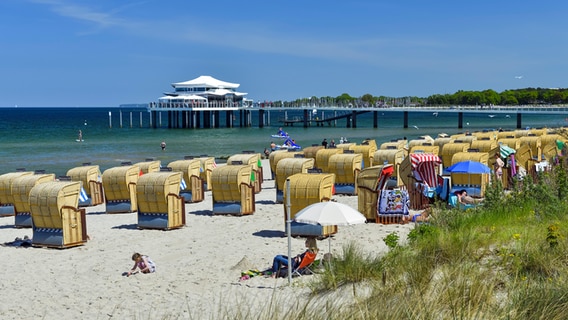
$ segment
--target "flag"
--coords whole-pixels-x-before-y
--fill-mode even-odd
[[[182,177],[180,184],[180,190],[185,190],[187,187],[185,180]]]
[[[262,167],[262,162],[260,158],[259,158],[257,162],[257,165],[259,168]]]
[[[84,188],[82,186],[80,191],[79,198],[79,202],[85,202],[89,200],[89,197],[86,192]]]
[[[215,160],[214,160],[212,164],[212,168],[216,168],[217,166]]]
[[[255,173],[253,170],[251,173],[251,177],[250,178],[251,182],[255,182],[256,178],[255,180]]]

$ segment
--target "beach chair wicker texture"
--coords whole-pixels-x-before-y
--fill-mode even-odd
[[[328,166],[329,162],[329,158],[334,155],[343,153],[344,150],[340,148],[334,148],[336,149],[330,148],[332,149],[321,149],[317,151],[315,163],[317,163],[317,168],[321,168],[323,173],[329,173],[329,169]]]
[[[368,167],[373,166],[374,159],[373,158],[375,151],[377,151],[376,142],[373,140],[366,140],[366,142],[370,144],[366,145],[357,145],[351,146],[349,150],[355,151],[353,152],[357,154],[362,154],[362,167]],[[381,164],[383,163],[378,163]]]
[[[330,200],[333,194],[333,188],[335,181],[335,175],[327,173],[298,173],[288,177],[290,184],[290,195],[286,194],[288,193],[285,187],[283,200],[284,204],[284,223],[286,231],[286,223],[287,197],[290,196],[290,217],[293,220],[295,216],[299,211],[308,206],[315,203]],[[293,221],[292,220],[291,229],[292,236],[328,236],[337,232],[337,226],[330,226],[310,225]]]
[[[180,184],[183,173],[171,171],[172,172],[154,172],[143,175],[139,178],[137,185],[138,213],[138,228],[160,229],[167,230],[181,227],[185,225],[185,217],[184,202],[180,195]]]
[[[531,152],[531,158],[536,161],[541,161],[542,159],[542,144],[541,137],[539,136],[525,136],[519,138],[521,146],[522,145],[526,145],[530,148]]]
[[[255,208],[254,199],[254,187],[251,183],[252,165],[227,165],[215,168],[212,173],[212,188],[213,214],[227,214],[242,215],[254,213]]]
[[[308,170],[313,168],[315,160],[312,158],[285,158],[278,162],[276,169],[275,181],[276,191],[276,202],[280,204],[283,200],[283,190],[285,186],[286,180],[291,175],[298,173],[308,173]]]
[[[358,175],[362,168],[362,154],[353,153],[349,154],[338,154],[332,155],[329,159],[328,168],[328,172],[335,174],[335,192],[338,194],[344,194],[357,195],[357,188],[356,184]]]
[[[215,158],[214,157],[210,157],[206,156],[208,157],[199,157],[196,159],[200,159],[202,171],[200,172],[200,176],[204,183],[204,190],[211,190],[211,175],[212,171],[216,166]]]
[[[33,245],[60,248],[82,245],[87,241],[87,232],[85,214],[85,209],[78,209],[79,194],[81,187],[81,183],[77,181],[66,182],[58,181],[51,181],[34,186],[30,192],[29,200],[33,222]]]
[[[118,213],[133,212],[137,210],[136,191],[136,184],[139,178],[139,174],[140,170],[138,166],[130,165],[124,166],[113,167],[104,171],[102,177],[107,209],[107,213]]]
[[[186,183],[186,188],[179,193],[184,197],[186,202],[199,202],[204,200],[204,182],[201,177],[201,173],[202,163],[200,159],[194,158],[193,159],[177,160],[169,163],[168,167],[172,168],[173,171],[182,172],[182,177]]]
[[[312,146],[304,148],[303,149],[303,153],[306,159],[307,158],[313,158],[314,160],[314,167],[317,167],[316,155],[319,150],[324,149],[324,147],[320,145],[316,146]]]
[[[394,172],[395,166],[389,164],[385,165],[379,165],[362,169],[357,178],[358,196],[358,210],[366,217],[368,221],[375,221],[377,217],[377,203],[380,192],[385,189],[388,179]]]
[[[490,131],[480,131],[472,133],[472,135],[476,136],[478,138],[476,140],[472,141],[472,143],[478,140],[497,140],[497,136],[498,131],[492,130]]]
[[[521,143],[520,144],[520,139],[516,138],[500,138],[499,140],[498,138],[498,143],[504,144],[505,145],[516,150],[520,147]]]
[[[254,173],[254,179],[253,184],[255,193],[259,193],[261,191],[263,179],[263,174],[262,170],[259,166],[261,157],[260,153],[249,153],[245,154],[237,154],[230,156],[227,160],[227,165],[231,165],[233,163],[239,163],[249,165],[251,166]]]
[[[457,143],[453,142],[444,145],[441,150],[441,154],[440,156],[442,160],[442,163],[444,167],[449,167],[452,163],[452,157],[455,153],[459,152],[463,152],[467,151],[470,147],[470,143],[463,142],[461,143]]]
[[[478,197],[484,197],[485,191],[490,179],[490,174],[451,173],[452,188],[451,188],[450,192],[454,192],[465,188],[470,195]],[[452,165],[459,162],[470,160],[479,162],[492,168],[492,164],[489,163],[489,153],[485,152],[461,152],[455,154],[452,159]]]
[[[440,150],[438,146],[432,145],[416,145],[412,147],[410,147],[410,149],[409,154],[416,153],[428,154],[432,154],[439,155]]]
[[[24,171],[22,172],[13,172],[7,173],[0,175],[0,216],[12,216],[15,214],[14,207],[14,198],[12,192],[12,185],[14,180],[19,177],[27,175],[33,175],[33,172],[29,171]]]
[[[154,160],[150,161],[147,161],[135,163],[134,165],[139,167],[141,172],[144,174],[152,172],[156,172],[160,171],[161,161],[159,160]]]
[[[100,180],[101,178],[101,174],[100,169],[98,165],[86,165],[73,168],[68,170],[66,175],[70,177],[72,181],[80,181],[82,184],[82,186],[89,197],[89,201],[88,205],[96,205],[104,203],[104,193],[102,183]]]
[[[14,199],[15,219],[15,227],[31,227],[32,225],[29,197],[31,189],[35,186],[43,183],[55,181],[55,174],[34,174],[32,175],[26,175],[16,178],[13,182],[12,187],[12,191]]]
[[[272,174],[272,179],[275,179],[277,165],[280,160],[287,158],[294,158],[296,154],[306,154],[302,152],[290,152],[286,150],[277,150],[279,151],[274,151],[270,153],[269,158],[269,162]]]
[[[406,140],[396,140],[398,141],[393,141],[385,142],[380,145],[379,150],[392,149],[402,149],[406,147]]]
[[[494,140],[481,140],[479,139],[472,142],[470,148],[479,150],[481,152],[489,152],[498,146],[497,140],[493,139]]]

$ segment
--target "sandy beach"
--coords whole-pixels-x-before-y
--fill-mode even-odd
[[[256,210],[254,214],[245,216],[212,215],[211,191],[206,192],[205,201],[186,204],[187,225],[180,229],[166,231],[137,229],[137,213],[121,214],[106,214],[104,205],[87,208],[87,228],[90,239],[85,245],[66,249],[30,248],[7,246],[0,247],[3,264],[0,289],[6,296],[0,304],[0,317],[16,319],[152,319],[159,318],[204,319],[230,318],[231,312],[249,310],[252,316],[265,309],[270,301],[283,301],[291,306],[305,298],[310,291],[304,284],[318,275],[294,278],[292,287],[288,285],[288,280],[257,277],[239,282],[241,272],[250,269],[265,269],[271,266],[275,254],[286,254],[288,241],[284,232],[284,206],[275,202],[274,180],[264,180],[262,191],[256,195]],[[364,225],[340,226],[338,233],[331,238],[331,250],[334,255],[340,254],[343,245],[355,241],[365,253],[378,254],[386,252],[387,248],[382,239],[394,231],[404,240],[414,225],[386,225],[369,223]],[[138,274],[128,277],[122,275],[132,267],[131,255],[135,252],[149,255],[158,266],[154,274]],[[1,217],[0,222],[0,243],[12,242],[16,237],[33,236],[31,229],[18,229],[14,227],[14,217]],[[335,195],[334,200],[357,208],[357,197]],[[295,256],[304,250],[302,238],[293,238],[292,252]],[[328,239],[317,242],[320,249],[319,258],[328,252]],[[270,168],[267,161],[263,169]],[[265,171],[265,177],[271,176]]]

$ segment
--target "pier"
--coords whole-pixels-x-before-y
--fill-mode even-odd
[[[175,129],[183,129],[252,127],[255,117],[259,128],[271,125],[270,112],[284,112],[285,116],[278,119],[278,126],[289,126],[300,125],[304,127],[319,126],[343,126],[347,128],[357,128],[357,118],[372,115],[374,129],[379,127],[381,115],[388,112],[397,112],[403,114],[402,128],[409,128],[409,116],[415,113],[422,113],[427,112],[435,115],[447,113],[455,115],[457,128],[461,130],[464,126],[464,113],[486,114],[490,117],[497,115],[516,117],[516,127],[519,129],[523,128],[522,121],[523,114],[557,115],[562,119],[568,118],[568,106],[564,105],[536,106],[494,106],[489,107],[471,106],[452,106],[418,107],[414,106],[396,107],[383,106],[379,107],[353,104],[345,105],[318,105],[314,104],[293,106],[267,106],[236,104],[226,105],[222,103],[217,103],[210,105],[203,103],[194,106],[184,105],[158,105],[154,103],[149,104],[121,105],[121,109],[145,107],[149,118],[150,127],[155,128],[165,127]],[[119,126],[123,126],[123,111],[119,111]],[[133,126],[133,115],[130,111],[130,126]],[[112,116],[109,112],[109,126],[112,127]],[[139,116],[141,127],[143,115],[141,111]],[[296,115],[288,117],[288,113],[295,113]]]

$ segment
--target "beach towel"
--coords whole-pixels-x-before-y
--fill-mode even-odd
[[[239,280],[240,281],[248,280],[249,279],[253,277],[258,276],[265,275],[266,273],[257,269],[252,269],[245,271],[241,272],[241,276]]]
[[[79,197],[79,201],[81,202],[85,202],[89,200],[89,198],[84,188],[82,186],[80,192]]]

